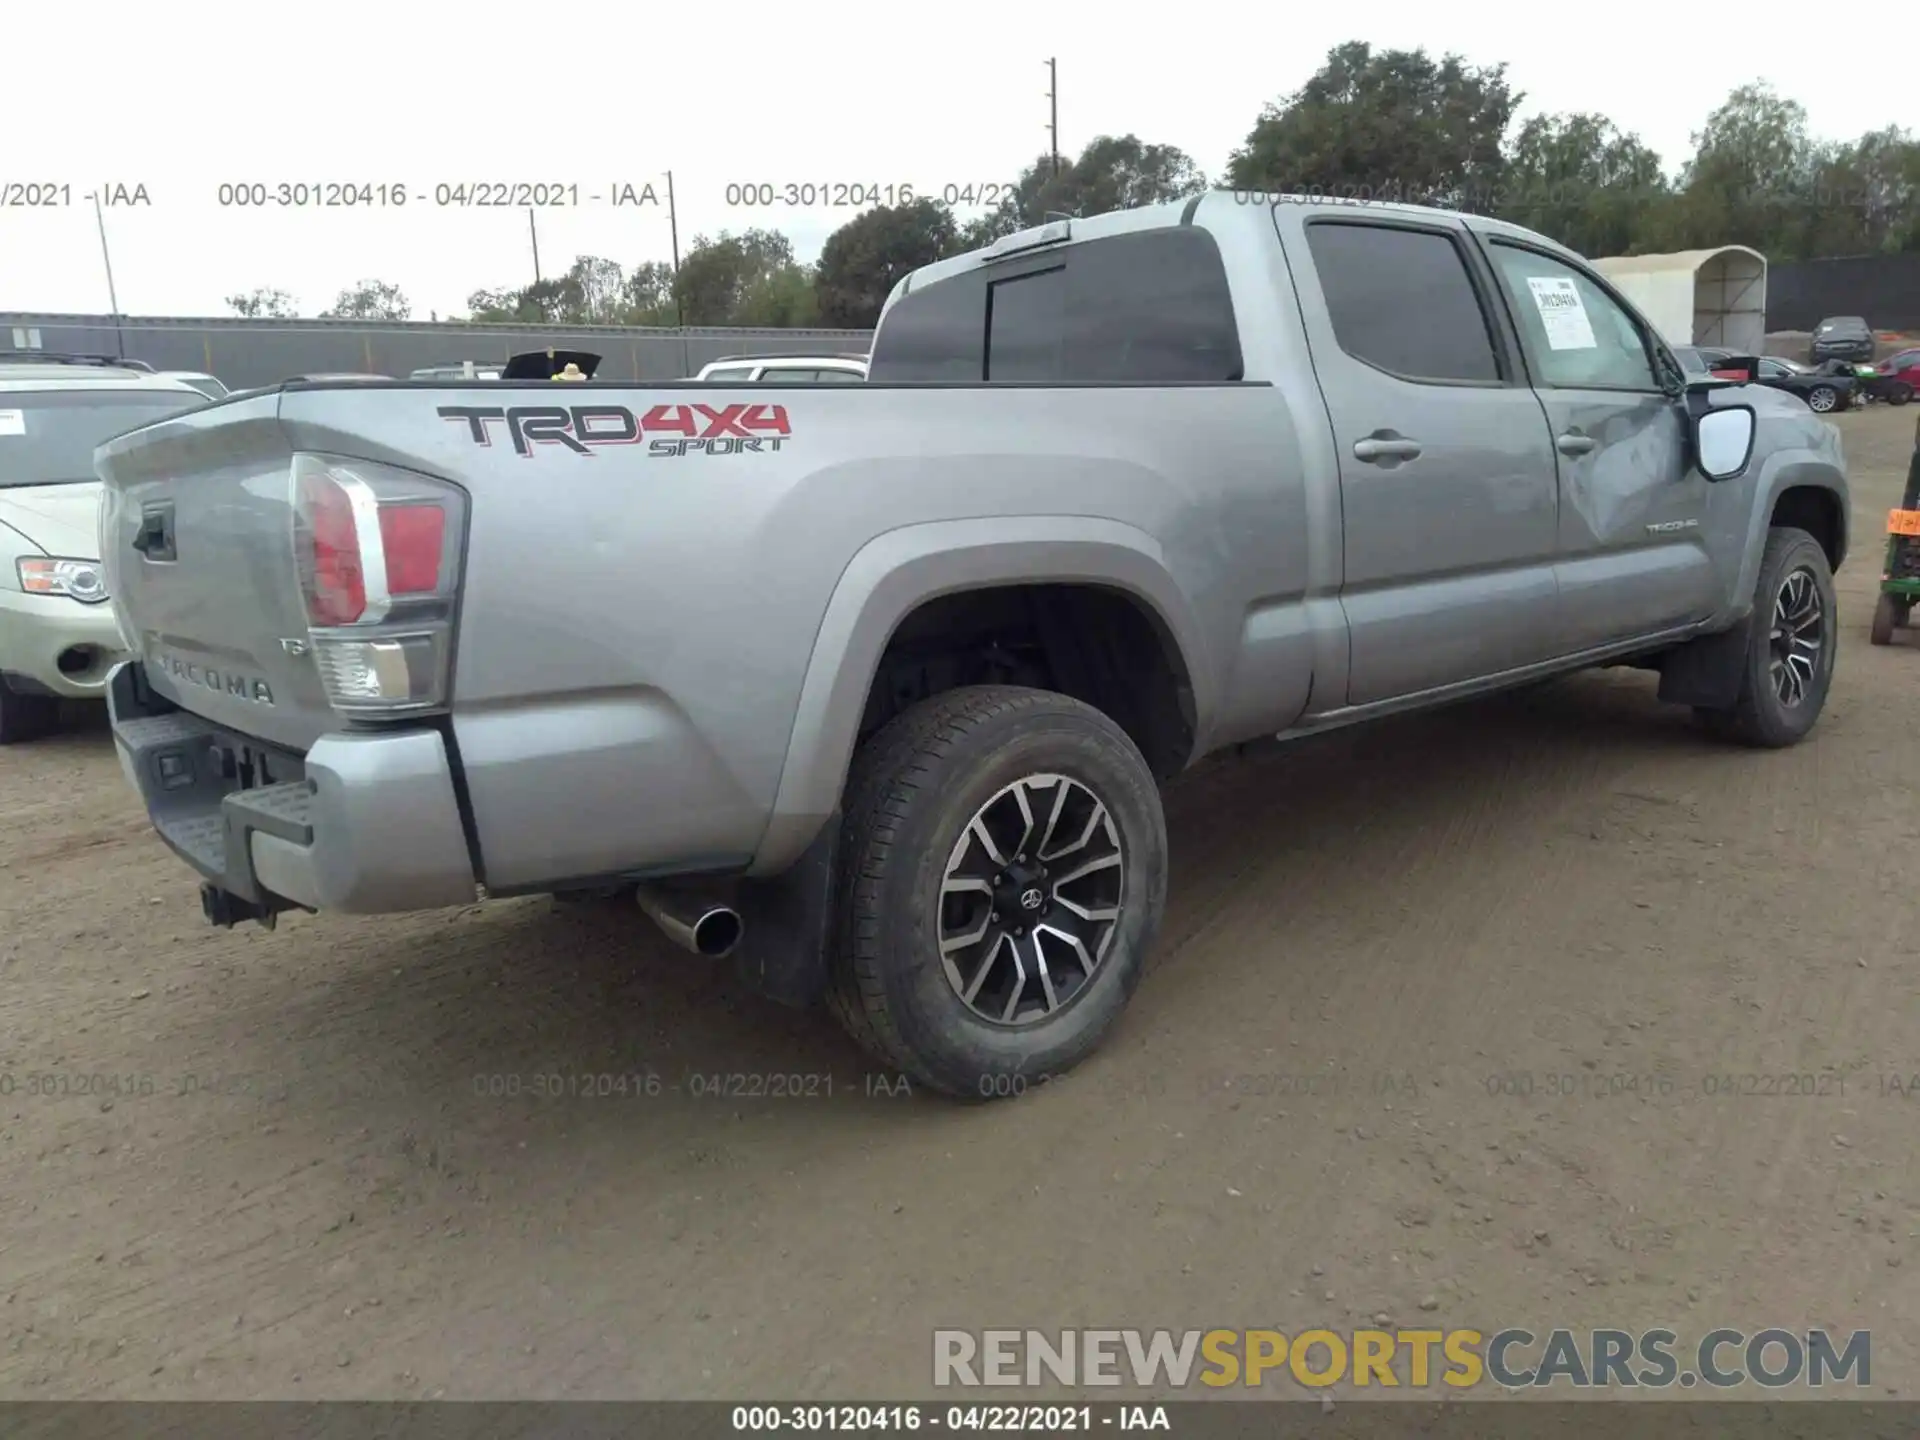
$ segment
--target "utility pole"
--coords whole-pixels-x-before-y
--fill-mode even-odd
[[[1050,118],[1048,127],[1050,135],[1051,173],[1053,178],[1057,181],[1060,170],[1060,162],[1058,140],[1057,99],[1057,60],[1051,57],[1046,63],[1049,73],[1049,86]]]
[[[539,256],[535,208],[530,206],[528,210],[529,226],[536,285],[540,283],[542,278]]]
[[[667,181],[674,289],[676,312],[676,324],[684,329],[684,316],[677,283],[680,264],[680,255],[677,232],[677,219],[672,172],[664,173]]]
[[[97,191],[92,195],[96,217],[115,328],[118,358],[125,358],[124,335],[111,264],[102,208]]]

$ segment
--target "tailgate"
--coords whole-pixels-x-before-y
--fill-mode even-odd
[[[144,665],[149,686],[184,708],[232,729],[302,751],[337,724],[306,641],[308,630],[292,538],[291,450],[277,418],[278,392],[207,407],[114,440],[99,450],[95,464],[107,488],[101,511],[101,557],[124,637]]]

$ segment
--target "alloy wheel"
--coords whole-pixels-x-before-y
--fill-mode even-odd
[[[1771,622],[1769,669],[1775,695],[1784,708],[1795,709],[1808,699],[1819,669],[1826,638],[1826,612],[1813,572],[1804,566],[1788,572],[1776,593]]]
[[[1061,774],[1030,775],[1005,787],[975,812],[950,853],[940,889],[937,918],[941,964],[955,993],[978,1017],[1001,1026],[1025,1026],[1051,1018],[1085,991],[1105,957],[1120,922],[1124,900],[1124,851],[1109,809],[1087,784]]]

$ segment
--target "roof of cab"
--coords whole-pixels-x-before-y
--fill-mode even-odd
[[[1482,233],[1504,235],[1567,254],[1573,253],[1548,237],[1504,221],[1463,212],[1399,202],[1294,195],[1281,192],[1235,191],[1215,188],[1184,198],[1082,218],[1059,216],[1000,239],[987,246],[925,265],[903,277],[889,294],[887,305],[929,284],[1008,258],[1036,252],[1061,241],[1068,245],[1107,236],[1193,224],[1198,217],[1210,222],[1225,212],[1285,204],[1296,205],[1329,216],[1371,216],[1459,220]],[[1045,230],[1066,223],[1065,237],[1044,237]]]

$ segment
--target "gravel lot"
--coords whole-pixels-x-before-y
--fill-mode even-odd
[[[1913,441],[1914,409],[1839,416],[1856,476],[1856,551],[1840,578],[1844,650],[1827,715],[1810,743],[1778,755],[1719,748],[1654,699],[1651,676],[1612,671],[1195,772],[1170,793],[1174,897],[1155,967],[1108,1047],[1072,1077],[1012,1104],[970,1108],[871,1089],[862,1059],[825,1018],[775,1010],[658,938],[639,915],[517,902],[376,922],[296,915],[274,932],[206,928],[187,871],[151,836],[99,726],[0,757],[0,1395],[19,1397],[909,1397],[927,1392],[933,1327],[1355,1325],[1381,1313],[1436,1326],[1804,1327],[1872,1328],[1876,1392],[1920,1390],[1920,1106],[1915,884],[1920,882],[1920,633],[1880,650],[1865,639],[1884,523]],[[698,1077],[766,1073],[831,1077],[831,1097],[713,1098]],[[651,1075],[612,1094],[535,1095],[540,1079]]]

